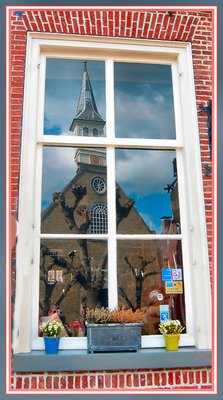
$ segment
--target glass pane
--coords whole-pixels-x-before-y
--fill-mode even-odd
[[[140,234],[153,233],[164,233],[173,234],[180,233],[180,222],[178,192],[176,158],[175,151],[170,151],[123,149],[116,149],[116,178],[117,192],[116,196],[117,228],[118,233]]]
[[[43,147],[42,205],[41,226],[41,233],[62,233],[66,234],[73,233],[89,233],[102,234],[107,233],[107,184],[106,161],[106,151],[102,148],[75,148],[53,147]]]
[[[115,99],[116,137],[162,139],[175,139],[175,128],[174,111],[172,82],[171,67],[167,65],[139,64],[140,63],[115,63]]]
[[[39,313],[40,323],[50,318],[59,318],[63,323],[65,328],[64,332],[65,336],[81,336],[85,335],[85,324],[84,326],[86,308],[98,306],[107,307],[108,303],[107,276],[107,241],[79,240],[56,240],[42,240],[40,252],[40,286]],[[81,328],[78,326],[81,322]]]
[[[44,135],[67,135],[90,136],[105,136],[105,79],[104,62],[58,59],[47,59],[46,68],[45,97],[44,122]]]
[[[185,327],[185,309],[182,259],[181,242],[174,240],[164,241],[166,240],[152,241],[134,241],[118,241],[118,276],[119,298],[119,305],[123,305],[133,309],[142,308],[146,309],[143,328],[142,329],[143,334],[159,334],[158,326],[160,322],[160,318],[165,318],[179,319]]]

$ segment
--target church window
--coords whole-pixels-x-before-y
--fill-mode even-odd
[[[25,85],[19,212],[19,238],[17,246],[17,296],[14,337],[17,351],[35,349],[42,349],[42,342],[38,334],[39,317],[47,314],[53,304],[59,303],[68,323],[81,320],[85,306],[94,307],[96,303],[113,308],[122,304],[136,308],[147,307],[148,315],[142,337],[142,348],[163,347],[163,339],[158,330],[161,304],[167,306],[170,317],[181,319],[186,328],[181,338],[180,346],[196,346],[200,349],[210,348],[210,301],[208,256],[205,226],[198,129],[190,43],[167,43],[151,41],[112,40],[83,39],[73,35],[63,48],[65,38],[55,34],[53,40],[44,35],[29,33],[27,63]],[[86,349],[87,343],[84,331],[80,338],[61,337],[62,349]],[[156,305],[156,317],[151,321],[149,317],[152,305]],[[94,125],[93,136],[88,133]],[[22,314],[17,307],[24,308]],[[30,287],[24,286],[28,280]]]
[[[90,231],[91,233],[100,234],[108,233],[107,232],[107,206],[104,204],[99,204],[101,203],[97,204],[93,204],[95,205],[91,206],[90,215],[90,222],[91,220]]]
[[[89,129],[86,127],[84,127],[83,130],[83,135],[85,136],[89,136]]]
[[[100,177],[94,177],[91,182],[92,186],[96,193],[101,194],[105,193],[106,189],[106,184],[102,178]]]

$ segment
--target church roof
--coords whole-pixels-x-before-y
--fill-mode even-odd
[[[87,69],[87,63],[85,60],[84,65],[84,67],[82,81],[82,85],[81,89],[75,117],[74,118],[69,131],[73,131],[73,127],[75,120],[90,121],[105,122],[99,113],[96,104],[91,84],[89,76]]]

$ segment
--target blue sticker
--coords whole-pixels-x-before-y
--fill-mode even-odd
[[[160,323],[164,322],[165,320],[169,319],[169,305],[160,305]]]
[[[162,281],[181,281],[182,279],[182,269],[170,269],[172,268],[167,269],[163,268],[165,269],[162,269]]]
[[[162,281],[168,281],[172,280],[172,270],[170,269],[162,269]]]

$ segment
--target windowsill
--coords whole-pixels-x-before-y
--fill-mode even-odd
[[[33,372],[56,371],[83,371],[112,370],[122,370],[143,369],[176,368],[199,367],[207,367],[211,366],[211,350],[199,350],[194,347],[181,348],[176,352],[168,352],[164,349],[142,349],[137,352],[128,352],[98,353],[90,354],[85,350],[61,350],[56,354],[50,355],[45,353],[45,351],[32,351],[29,353],[18,353],[13,356],[13,367],[14,372]]]

